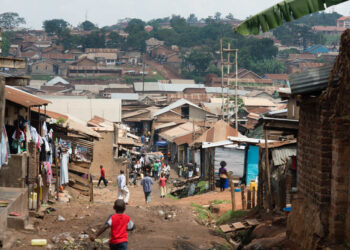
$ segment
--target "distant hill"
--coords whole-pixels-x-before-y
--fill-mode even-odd
[[[300,23],[305,24],[309,26],[336,26],[337,19],[343,16],[336,12],[331,13],[319,12],[317,13],[311,14],[299,19],[294,21],[294,23]]]

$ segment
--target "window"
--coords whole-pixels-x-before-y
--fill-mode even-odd
[[[181,117],[187,119],[189,118],[189,106],[187,105],[183,106],[181,108]]]

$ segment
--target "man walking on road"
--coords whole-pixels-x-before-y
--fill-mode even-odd
[[[141,185],[143,186],[143,190],[144,190],[146,204],[150,202],[151,198],[152,189],[153,181],[151,177],[149,177],[149,173],[146,172],[146,176],[141,180]]]
[[[126,185],[126,178],[123,170],[120,170],[120,174],[117,178],[118,188],[118,199],[120,199],[124,200],[124,201],[127,205],[129,201],[129,191]]]
[[[100,178],[98,182],[98,186],[97,184],[98,188],[101,182],[102,181],[103,181],[105,186],[107,186],[108,182],[105,178],[105,171],[102,165],[100,165],[100,171],[101,173]]]

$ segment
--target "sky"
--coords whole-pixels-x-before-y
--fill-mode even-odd
[[[221,12],[223,17],[232,12],[234,17],[242,20],[251,15],[253,15],[282,0],[0,0],[0,13],[7,12],[17,12],[20,16],[24,17],[27,23],[25,27],[29,28],[40,29],[44,20],[48,20],[57,18],[65,20],[74,26],[84,21],[86,18],[101,27],[108,25],[112,25],[118,22],[118,20],[126,18],[139,18],[146,21],[156,18],[160,18],[170,16],[174,14],[186,17],[193,13],[200,18],[212,16],[217,12]],[[327,11],[336,11],[344,15],[350,15],[350,1],[349,1],[328,9]]]

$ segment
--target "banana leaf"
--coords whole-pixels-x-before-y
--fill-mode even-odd
[[[293,19],[297,19],[312,13],[324,10],[326,6],[327,7],[338,4],[349,0],[285,0],[249,18],[235,28],[236,32],[242,35],[256,35],[260,33],[260,31],[265,32],[269,30],[273,29],[283,24],[283,22],[289,22],[293,20]]]

